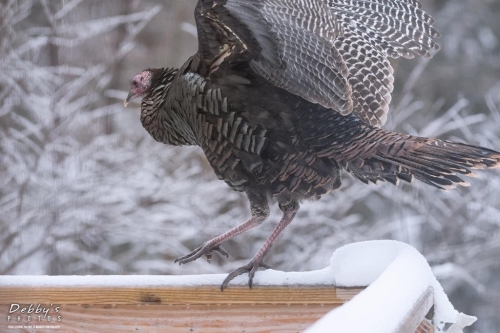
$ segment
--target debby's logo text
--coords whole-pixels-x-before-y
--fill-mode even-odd
[[[36,304],[27,304],[25,305],[14,303],[10,305],[7,317],[7,322],[31,322],[33,321],[38,322],[61,322],[62,318],[60,314],[60,306],[54,306],[53,302],[49,305]]]

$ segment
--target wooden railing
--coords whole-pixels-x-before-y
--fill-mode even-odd
[[[297,286],[280,284],[264,286],[257,285],[252,289],[242,285],[231,286],[222,293],[217,282],[204,285],[188,283],[192,277],[185,276],[186,284],[170,283],[167,276],[163,284],[160,277],[98,277],[19,277],[0,277],[0,332],[188,332],[243,332],[247,333],[268,332],[302,332],[328,312],[362,293],[363,288],[335,288],[329,285]],[[432,332],[432,328],[425,317],[432,305],[432,290],[430,287],[412,309],[408,309],[408,318],[399,324],[399,332]],[[37,305],[41,308],[49,309],[44,319],[44,312],[35,314]],[[185,277],[176,277],[176,281],[182,281]],[[33,312],[29,314],[31,304]]]

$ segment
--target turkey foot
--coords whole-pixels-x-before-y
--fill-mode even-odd
[[[175,263],[179,262],[180,265],[188,263],[196,260],[202,256],[205,255],[208,262],[210,263],[212,258],[213,252],[216,252],[222,256],[229,257],[228,253],[219,245],[213,244],[213,240],[205,243],[201,246],[197,248],[190,253],[184,256],[175,259]]]
[[[247,264],[233,271],[226,277],[221,286],[221,291],[223,291],[228,285],[231,280],[238,276],[247,272],[249,273],[249,279],[248,284],[250,288],[252,288],[253,280],[256,271],[261,267],[268,269],[272,268],[261,260],[263,259],[257,260],[254,258]]]

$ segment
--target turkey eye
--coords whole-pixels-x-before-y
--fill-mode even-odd
[[[143,77],[140,78],[141,82],[143,81]]]

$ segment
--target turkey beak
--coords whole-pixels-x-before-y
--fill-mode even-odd
[[[134,93],[132,92],[130,92],[127,97],[125,101],[124,102],[124,106],[127,107],[127,106],[132,99],[136,97]]]

